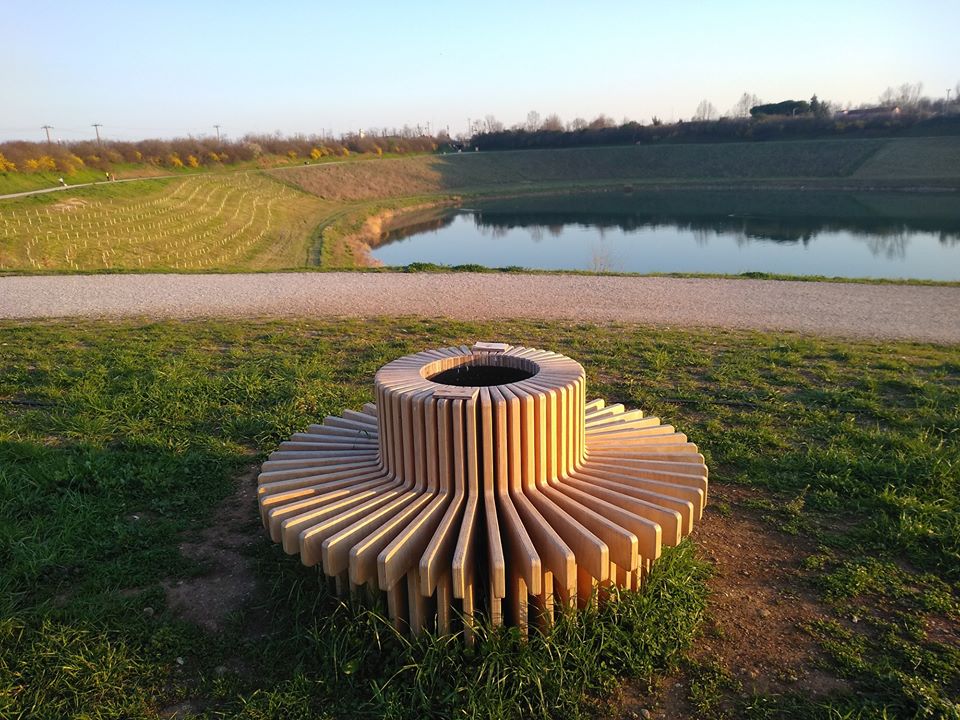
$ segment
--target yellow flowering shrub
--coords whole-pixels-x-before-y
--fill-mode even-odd
[[[55,171],[57,166],[55,160],[50,156],[44,155],[36,159],[28,159],[25,164],[26,169],[32,172]]]
[[[67,174],[74,173],[85,164],[83,159],[76,155],[72,154],[58,157],[55,162],[55,169]]]

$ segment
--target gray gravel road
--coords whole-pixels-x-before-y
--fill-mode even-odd
[[[383,316],[421,316],[466,319],[539,318],[686,326],[787,330],[831,336],[914,340],[941,343],[960,343],[960,287],[942,287],[750,280],[609,277],[564,275],[432,274],[287,273],[219,275],[119,275],[0,277],[0,319],[28,319],[63,317],[144,317],[171,318]]]

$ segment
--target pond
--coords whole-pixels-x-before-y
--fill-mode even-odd
[[[751,272],[867,278],[901,278],[960,281],[960,195],[953,193],[854,193],[811,191],[684,191],[634,192],[624,190],[474,201],[467,206],[435,210],[385,234],[371,254],[385,265],[399,266],[417,263],[546,269],[652,273],[684,272],[737,274]]]

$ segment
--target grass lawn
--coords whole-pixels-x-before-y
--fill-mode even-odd
[[[386,319],[368,321],[3,323],[0,335],[0,718],[240,717],[245,718],[630,716],[641,707],[661,717],[958,718],[960,660],[960,348],[813,339],[795,335],[506,321],[488,324]],[[584,363],[592,396],[640,407],[673,423],[702,448],[711,468],[711,503],[701,529],[661,559],[645,588],[595,612],[561,619],[553,632],[524,644],[508,631],[487,636],[471,651],[455,639],[426,637],[413,643],[395,635],[378,610],[337,602],[312,572],[269,542],[259,526],[253,491],[257,463],[285,437],[322,417],[370,401],[373,372],[383,363],[410,351],[480,339],[501,339],[558,350]]]

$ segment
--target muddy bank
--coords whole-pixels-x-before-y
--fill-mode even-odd
[[[372,256],[370,251],[391,239],[396,233],[435,229],[443,224],[446,212],[449,208],[461,206],[461,198],[447,198],[401,208],[384,210],[366,218],[358,231],[344,237],[341,242],[345,244],[353,258],[355,265],[362,267],[379,267],[383,264]]]

